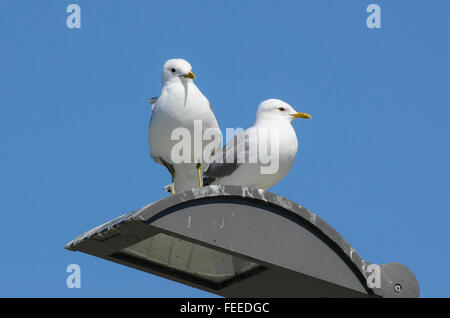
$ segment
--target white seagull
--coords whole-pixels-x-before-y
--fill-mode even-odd
[[[220,136],[219,127],[208,99],[204,96],[194,83],[195,76],[189,63],[182,59],[170,59],[164,63],[162,74],[162,89],[159,97],[148,99],[152,105],[152,113],[148,133],[148,139],[151,157],[158,163],[166,167],[171,174],[172,178],[171,192],[174,193],[203,185],[202,171],[207,167],[206,161],[210,158],[199,158],[193,156],[196,152],[203,155],[202,151],[206,144],[201,134],[202,142],[194,142],[194,122],[199,123],[203,133],[208,129],[216,129]],[[172,149],[175,144],[179,143],[180,139],[173,138],[172,133],[178,128],[188,130],[190,134],[190,149],[183,149],[190,154],[190,158],[184,162],[172,158]],[[212,150],[211,155],[219,151],[220,140]]]
[[[205,172],[204,185],[232,185],[249,186],[261,189],[268,189],[284,178],[292,167],[298,151],[298,140],[294,129],[291,124],[292,120],[296,118],[312,118],[309,114],[297,112],[289,104],[277,99],[268,99],[259,105],[254,125],[245,131],[235,136],[223,149],[209,166]]]

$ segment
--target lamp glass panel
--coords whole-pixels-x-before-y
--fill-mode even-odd
[[[162,233],[156,235],[123,249],[120,253],[136,258],[168,267],[214,283],[222,283],[257,268],[262,266],[258,264],[233,255],[228,254]]]

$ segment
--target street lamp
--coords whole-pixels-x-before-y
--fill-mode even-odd
[[[66,245],[69,250],[80,251],[226,297],[419,297],[419,285],[414,275],[406,266],[396,263],[377,265],[365,262],[341,235],[318,216],[294,202],[273,193],[259,189],[236,186],[209,186],[189,190],[169,196],[97,227],[81,235]]]

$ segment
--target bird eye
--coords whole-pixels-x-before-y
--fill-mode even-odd
[[[277,109],[280,111],[285,111],[285,108],[281,107]]]
[[[176,71],[175,67],[174,69],[173,67],[171,70],[172,73],[175,73]]]

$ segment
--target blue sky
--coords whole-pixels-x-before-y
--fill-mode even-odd
[[[279,98],[312,115],[313,120],[293,122],[300,141],[300,151],[290,175],[270,190],[295,201],[315,212],[341,233],[367,261],[376,263],[399,262],[405,264],[416,274],[424,297],[450,297],[449,211],[448,206],[449,187],[450,49],[448,16],[450,1],[426,1],[183,1],[0,1],[0,197],[2,217],[2,257],[0,265],[0,297],[208,297],[213,295],[91,256],[63,250],[66,243],[84,231],[165,196],[160,187],[171,181],[167,171],[149,158],[147,130],[151,112],[145,98],[159,95],[161,67],[167,58],[182,57],[190,62],[197,77],[196,83],[210,100],[221,127],[249,127],[253,123],[258,103],[268,98]],[[79,264],[82,272],[82,288],[69,290],[65,285],[67,264]],[[82,29],[67,29],[66,8],[71,2],[81,6]],[[381,6],[382,29],[368,29],[366,8],[372,2]]]

